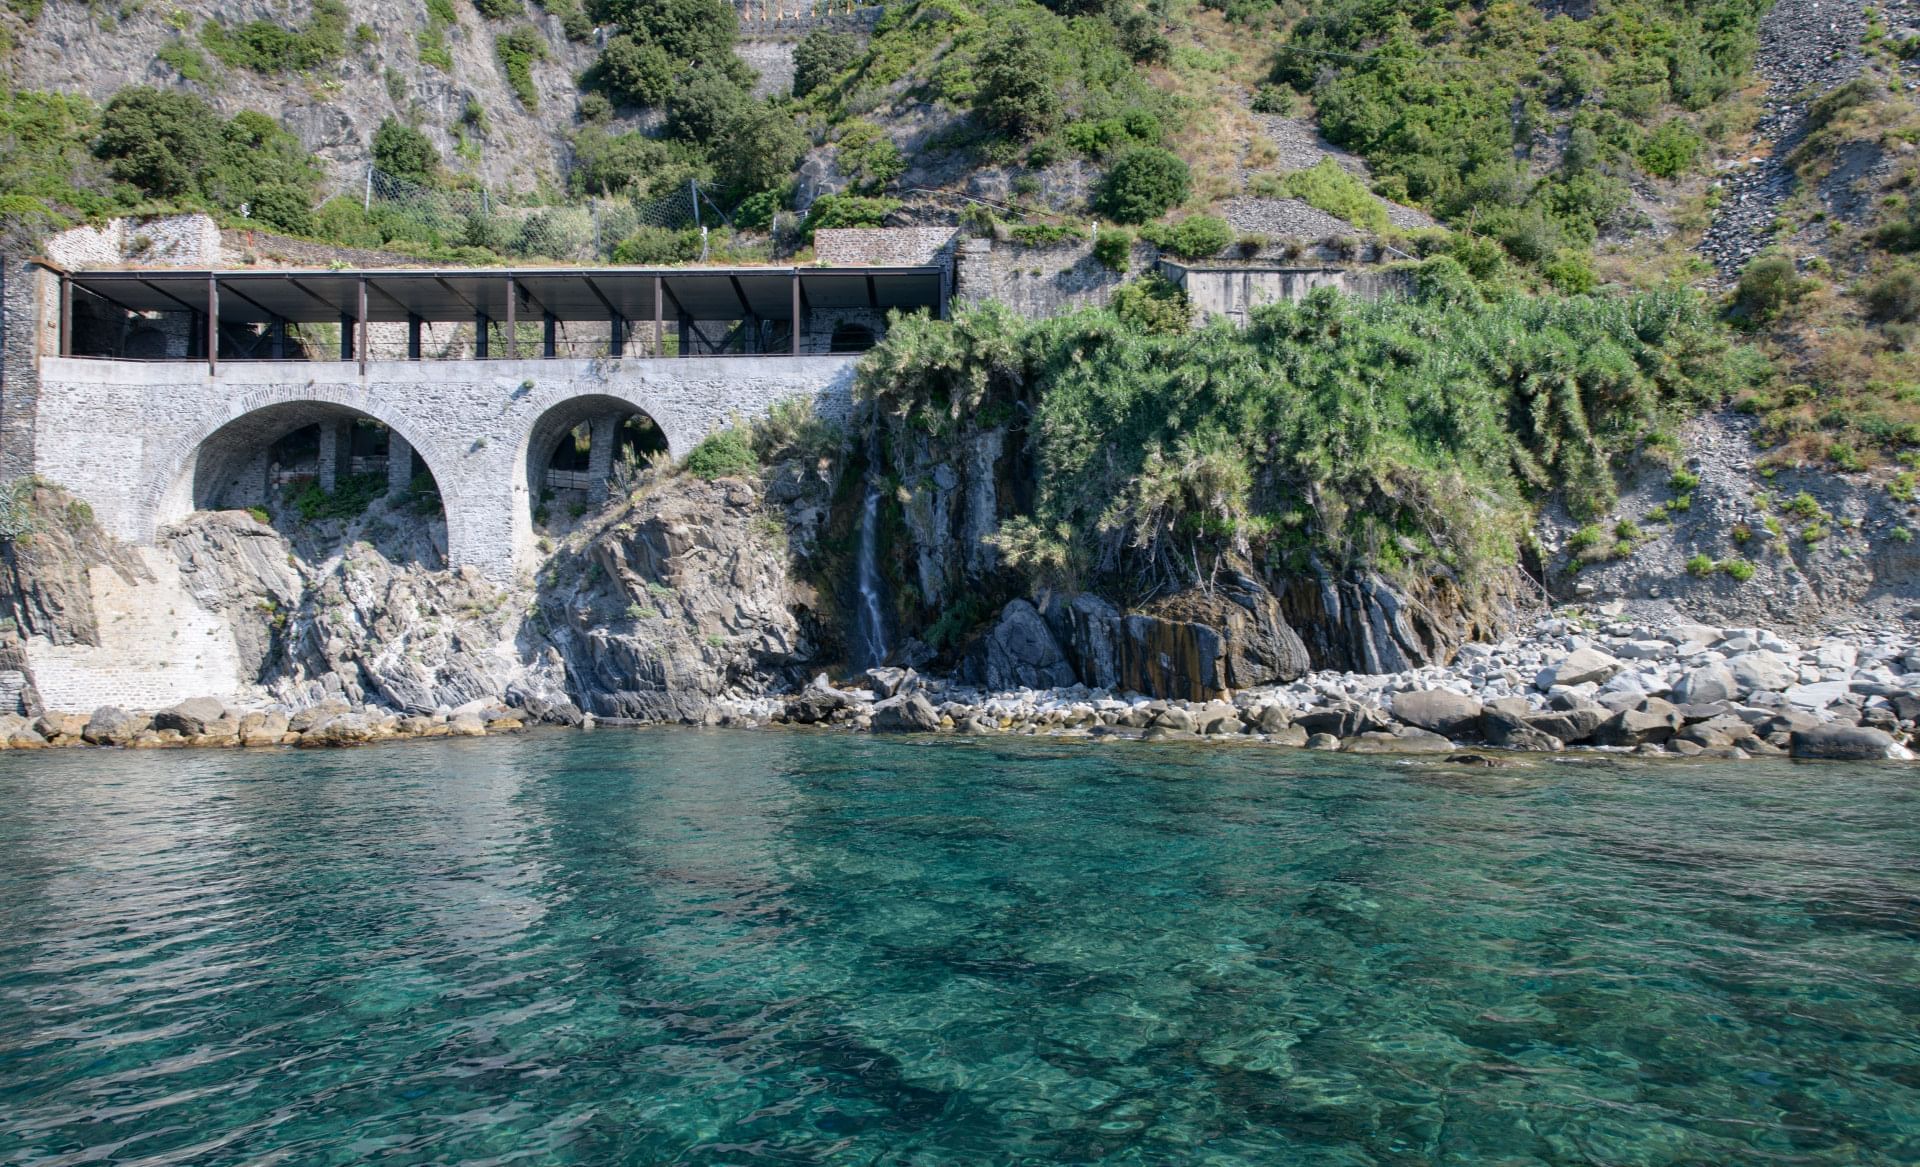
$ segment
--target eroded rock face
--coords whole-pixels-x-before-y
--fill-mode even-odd
[[[1275,597],[1251,575],[1233,573],[1210,588],[1192,588],[1127,613],[1099,596],[1084,594],[1051,600],[1046,616],[1080,681],[1092,687],[1133,691],[1167,699],[1210,700],[1232,690],[1292,680],[1311,667],[1306,647],[1285,618]]]
[[[1005,606],[998,621],[976,641],[963,666],[962,677],[991,689],[1067,687],[1075,682],[1076,672],[1040,613],[1027,600],[1015,599]]]
[[[545,635],[565,669],[566,689],[583,708],[597,715],[655,720],[698,720],[722,693],[786,690],[802,680],[815,652],[795,613],[812,599],[789,574],[784,532],[773,529],[756,485],[737,478],[706,483],[684,475],[665,482],[603,528],[581,551],[558,555],[548,569],[554,581],[539,596]]]

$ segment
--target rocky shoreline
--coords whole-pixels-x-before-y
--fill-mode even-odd
[[[1298,748],[1384,754],[1449,754],[1467,747],[1523,752],[1599,749],[1650,755],[1734,760],[1770,756],[1856,760],[1914,760],[1910,745],[1920,733],[1920,643],[1899,633],[1859,630],[1802,646],[1768,630],[1681,623],[1659,628],[1565,614],[1541,620],[1523,636],[1462,646],[1452,664],[1377,675],[1324,672],[1206,702],[1170,701],[1085,687],[989,692],[898,668],[873,669],[853,683],[833,684],[823,673],[796,694],[723,697],[697,721],[709,725],[799,725],[859,732],[1002,734],[1129,738],[1156,741],[1236,739]],[[107,706],[93,712],[0,717],[0,749],[58,746],[171,747],[344,746],[407,738],[475,737],[520,731],[541,717],[488,700],[428,713],[404,713],[334,698],[304,709],[232,709],[211,698],[195,698],[149,714]],[[601,723],[590,716],[562,720],[588,727]]]

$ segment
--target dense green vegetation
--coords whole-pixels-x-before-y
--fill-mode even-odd
[[[1275,61],[1274,78],[1312,98],[1327,137],[1364,155],[1374,166],[1382,195],[1427,206],[1455,223],[1495,237],[1523,262],[1538,262],[1564,248],[1586,248],[1628,200],[1627,180],[1636,168],[1667,178],[1693,166],[1704,140],[1731,130],[1740,112],[1726,103],[1747,75],[1765,0],[1596,0],[1590,17],[1580,21],[1534,4],[1482,4],[1443,0],[1416,8],[1386,0],[1335,0],[1286,26]],[[1228,12],[1254,24],[1284,19],[1245,0],[1234,0]],[[1563,131],[1567,139],[1556,160],[1548,146]]]
[[[1614,469],[1675,415],[1742,387],[1747,363],[1735,358],[1708,305],[1685,292],[1597,298],[1517,297],[1486,303],[1451,259],[1426,267],[1417,301],[1363,302],[1322,290],[1301,304],[1263,308],[1251,328],[1153,333],[1099,311],[1028,324],[993,306],[943,322],[904,318],[859,368],[858,390],[901,424],[939,437],[963,432],[979,416],[1011,416],[1028,408],[1038,491],[1031,513],[1005,526],[997,538],[1013,563],[1064,584],[1107,582],[1136,592],[1193,582],[1222,553],[1281,570],[1301,570],[1310,555],[1333,568],[1355,563],[1476,578],[1516,559],[1530,501],[1560,491],[1577,514],[1599,514],[1615,499]]]
[[[343,0],[315,0],[311,17],[305,25],[295,30],[270,20],[254,20],[233,28],[209,19],[201,28],[200,39],[206,50],[225,65],[271,74],[313,69],[335,61],[345,54],[349,14]]]

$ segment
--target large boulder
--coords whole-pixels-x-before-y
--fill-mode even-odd
[[[1537,687],[1543,691],[1559,686],[1571,686],[1589,683],[1605,683],[1624,667],[1620,660],[1589,646],[1576,649],[1561,660],[1541,671],[1535,682]]]
[[[140,732],[150,728],[150,719],[143,715],[134,714],[118,706],[102,706],[94,711],[89,718],[82,735],[86,742],[96,745],[126,745]]]
[[[1294,721],[1310,735],[1326,734],[1341,739],[1365,732],[1391,729],[1393,721],[1379,710],[1350,701],[1340,701],[1315,708],[1297,716]]]
[[[933,705],[920,693],[911,693],[877,703],[873,709],[872,728],[874,732],[932,732],[940,728],[940,715]]]
[[[974,643],[966,669],[969,679],[995,691],[1020,688],[1043,689],[1066,687],[1075,683],[1075,673],[1054,635],[1033,605],[1022,598],[1007,603],[997,623]]]
[[[1731,657],[1726,663],[1740,691],[1738,695],[1744,697],[1756,691],[1782,692],[1798,682],[1798,669],[1771,651],[1757,649]]]
[[[1794,758],[1841,760],[1914,760],[1915,754],[1882,730],[1853,726],[1823,726],[1811,729],[1792,731],[1791,752]]]
[[[1452,738],[1476,730],[1483,706],[1478,698],[1445,690],[1436,689],[1395,694],[1392,701],[1392,711],[1395,717],[1408,724]]]
[[[222,702],[210,697],[196,697],[187,699],[154,714],[152,723],[155,730],[173,730],[187,737],[196,737],[206,733],[208,725],[223,719],[227,712]]]
[[[301,737],[298,744],[304,747],[334,747],[354,745],[372,740],[377,734],[377,726],[365,713],[347,712],[332,715],[312,724]]]
[[[1665,744],[1681,727],[1684,720],[1676,707],[1662,700],[1650,698],[1633,708],[1622,710],[1597,728],[1591,736],[1593,742],[1603,746],[1631,747],[1643,744]]]
[[[1567,744],[1585,742],[1608,717],[1609,713],[1595,704],[1578,704],[1572,709],[1552,710],[1530,715],[1525,719],[1527,727]]]
[[[1454,749],[1453,743],[1445,736],[1418,727],[1404,727],[1397,732],[1368,731],[1343,740],[1341,747],[1344,752],[1397,754],[1418,753],[1451,753]]]
[[[1673,700],[1679,704],[1706,704],[1733,700],[1739,695],[1738,684],[1732,671],[1723,664],[1714,663],[1700,666],[1688,671],[1673,687]]]

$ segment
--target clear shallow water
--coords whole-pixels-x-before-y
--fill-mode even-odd
[[[1291,752],[674,730],[418,744],[334,753],[71,753],[0,756],[0,1163],[1043,1164],[1890,1164],[1920,1161],[1920,776],[1899,767],[1587,762],[1490,773]]]

